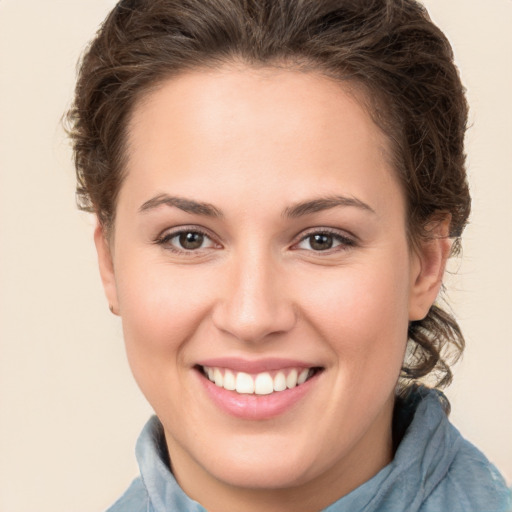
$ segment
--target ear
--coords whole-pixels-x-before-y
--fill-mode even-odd
[[[98,220],[94,233],[94,239],[97,252],[100,275],[111,312],[115,314],[119,314],[119,307],[112,254],[110,244],[104,228]]]
[[[451,218],[448,214],[440,219],[434,220],[427,225],[426,230],[429,235],[428,239],[421,240],[412,251],[413,262],[411,266],[411,292],[409,300],[409,321],[420,320],[426,317],[430,308],[438,296],[441,286],[447,260],[451,252],[452,241],[449,237],[449,229]]]

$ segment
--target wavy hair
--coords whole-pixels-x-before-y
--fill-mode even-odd
[[[141,97],[164,80],[190,69],[218,67],[223,64],[241,61],[253,66],[286,66],[318,72],[340,81],[353,83],[364,91],[369,113],[390,140],[394,167],[406,197],[408,237],[413,244],[429,236],[427,225],[438,215],[450,215],[450,237],[454,238],[453,253],[459,250],[459,239],[470,213],[470,199],[465,169],[464,141],[467,119],[467,104],[450,45],[443,33],[431,21],[424,7],[414,0],[122,0],[109,14],[82,58],[73,106],[68,113],[68,131],[72,140],[77,177],[77,202],[81,209],[94,212],[108,232],[115,222],[116,201],[122,182],[126,151],[126,129],[133,107]],[[400,382],[402,387],[427,375],[434,376],[434,385],[447,386],[452,377],[447,353],[455,360],[464,350],[464,338],[453,314],[434,304],[425,319],[409,323],[407,355],[402,369]]]

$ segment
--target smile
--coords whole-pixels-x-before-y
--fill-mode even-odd
[[[260,421],[278,417],[294,410],[301,404],[308,403],[306,397],[315,395],[314,389],[322,389],[319,383],[323,381],[322,376],[325,372],[325,367],[298,360],[271,357],[255,360],[233,357],[218,357],[198,361],[194,367],[200,385],[211,402],[221,411],[233,417],[247,421]]]
[[[321,369],[317,368],[291,368],[275,371],[268,371],[255,374],[227,369],[219,367],[205,366],[200,366],[202,373],[206,377],[218,387],[241,394],[268,395],[292,389],[303,384],[317,373]]]

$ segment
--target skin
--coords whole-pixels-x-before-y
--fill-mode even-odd
[[[389,162],[388,142],[358,100],[358,92],[318,75],[289,70],[256,70],[242,66],[227,66],[216,71],[194,70],[166,82],[139,102],[129,124],[127,175],[120,190],[113,236],[108,240],[99,224],[95,233],[101,274],[108,300],[122,320],[128,358],[135,378],[163,424],[175,476],[186,493],[211,511],[301,511],[321,509],[368,480],[392,460],[391,426],[395,387],[406,347],[408,321],[423,318],[438,293],[449,248],[446,221],[433,228],[439,236],[412,249],[407,240],[404,196]],[[201,359],[228,356],[251,360],[272,357],[299,359],[323,368],[305,396],[296,405],[274,419],[255,421],[233,417],[218,408],[205,392],[194,366]],[[291,217],[284,214],[296,204],[333,196],[349,198],[349,203]],[[210,216],[155,201],[165,194],[212,205],[221,216]],[[209,235],[199,249],[184,251],[177,237],[162,237],[180,230],[203,231]],[[327,250],[314,250],[311,235],[328,229],[341,237]]]

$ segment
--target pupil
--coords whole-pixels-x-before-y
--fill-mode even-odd
[[[310,243],[311,247],[315,250],[326,250],[331,248],[333,244],[333,239],[331,235],[318,234],[312,236]]]
[[[201,233],[188,232],[186,233],[182,233],[179,238],[180,244],[183,248],[190,250],[196,249],[201,247],[202,243],[203,243],[204,237]]]

